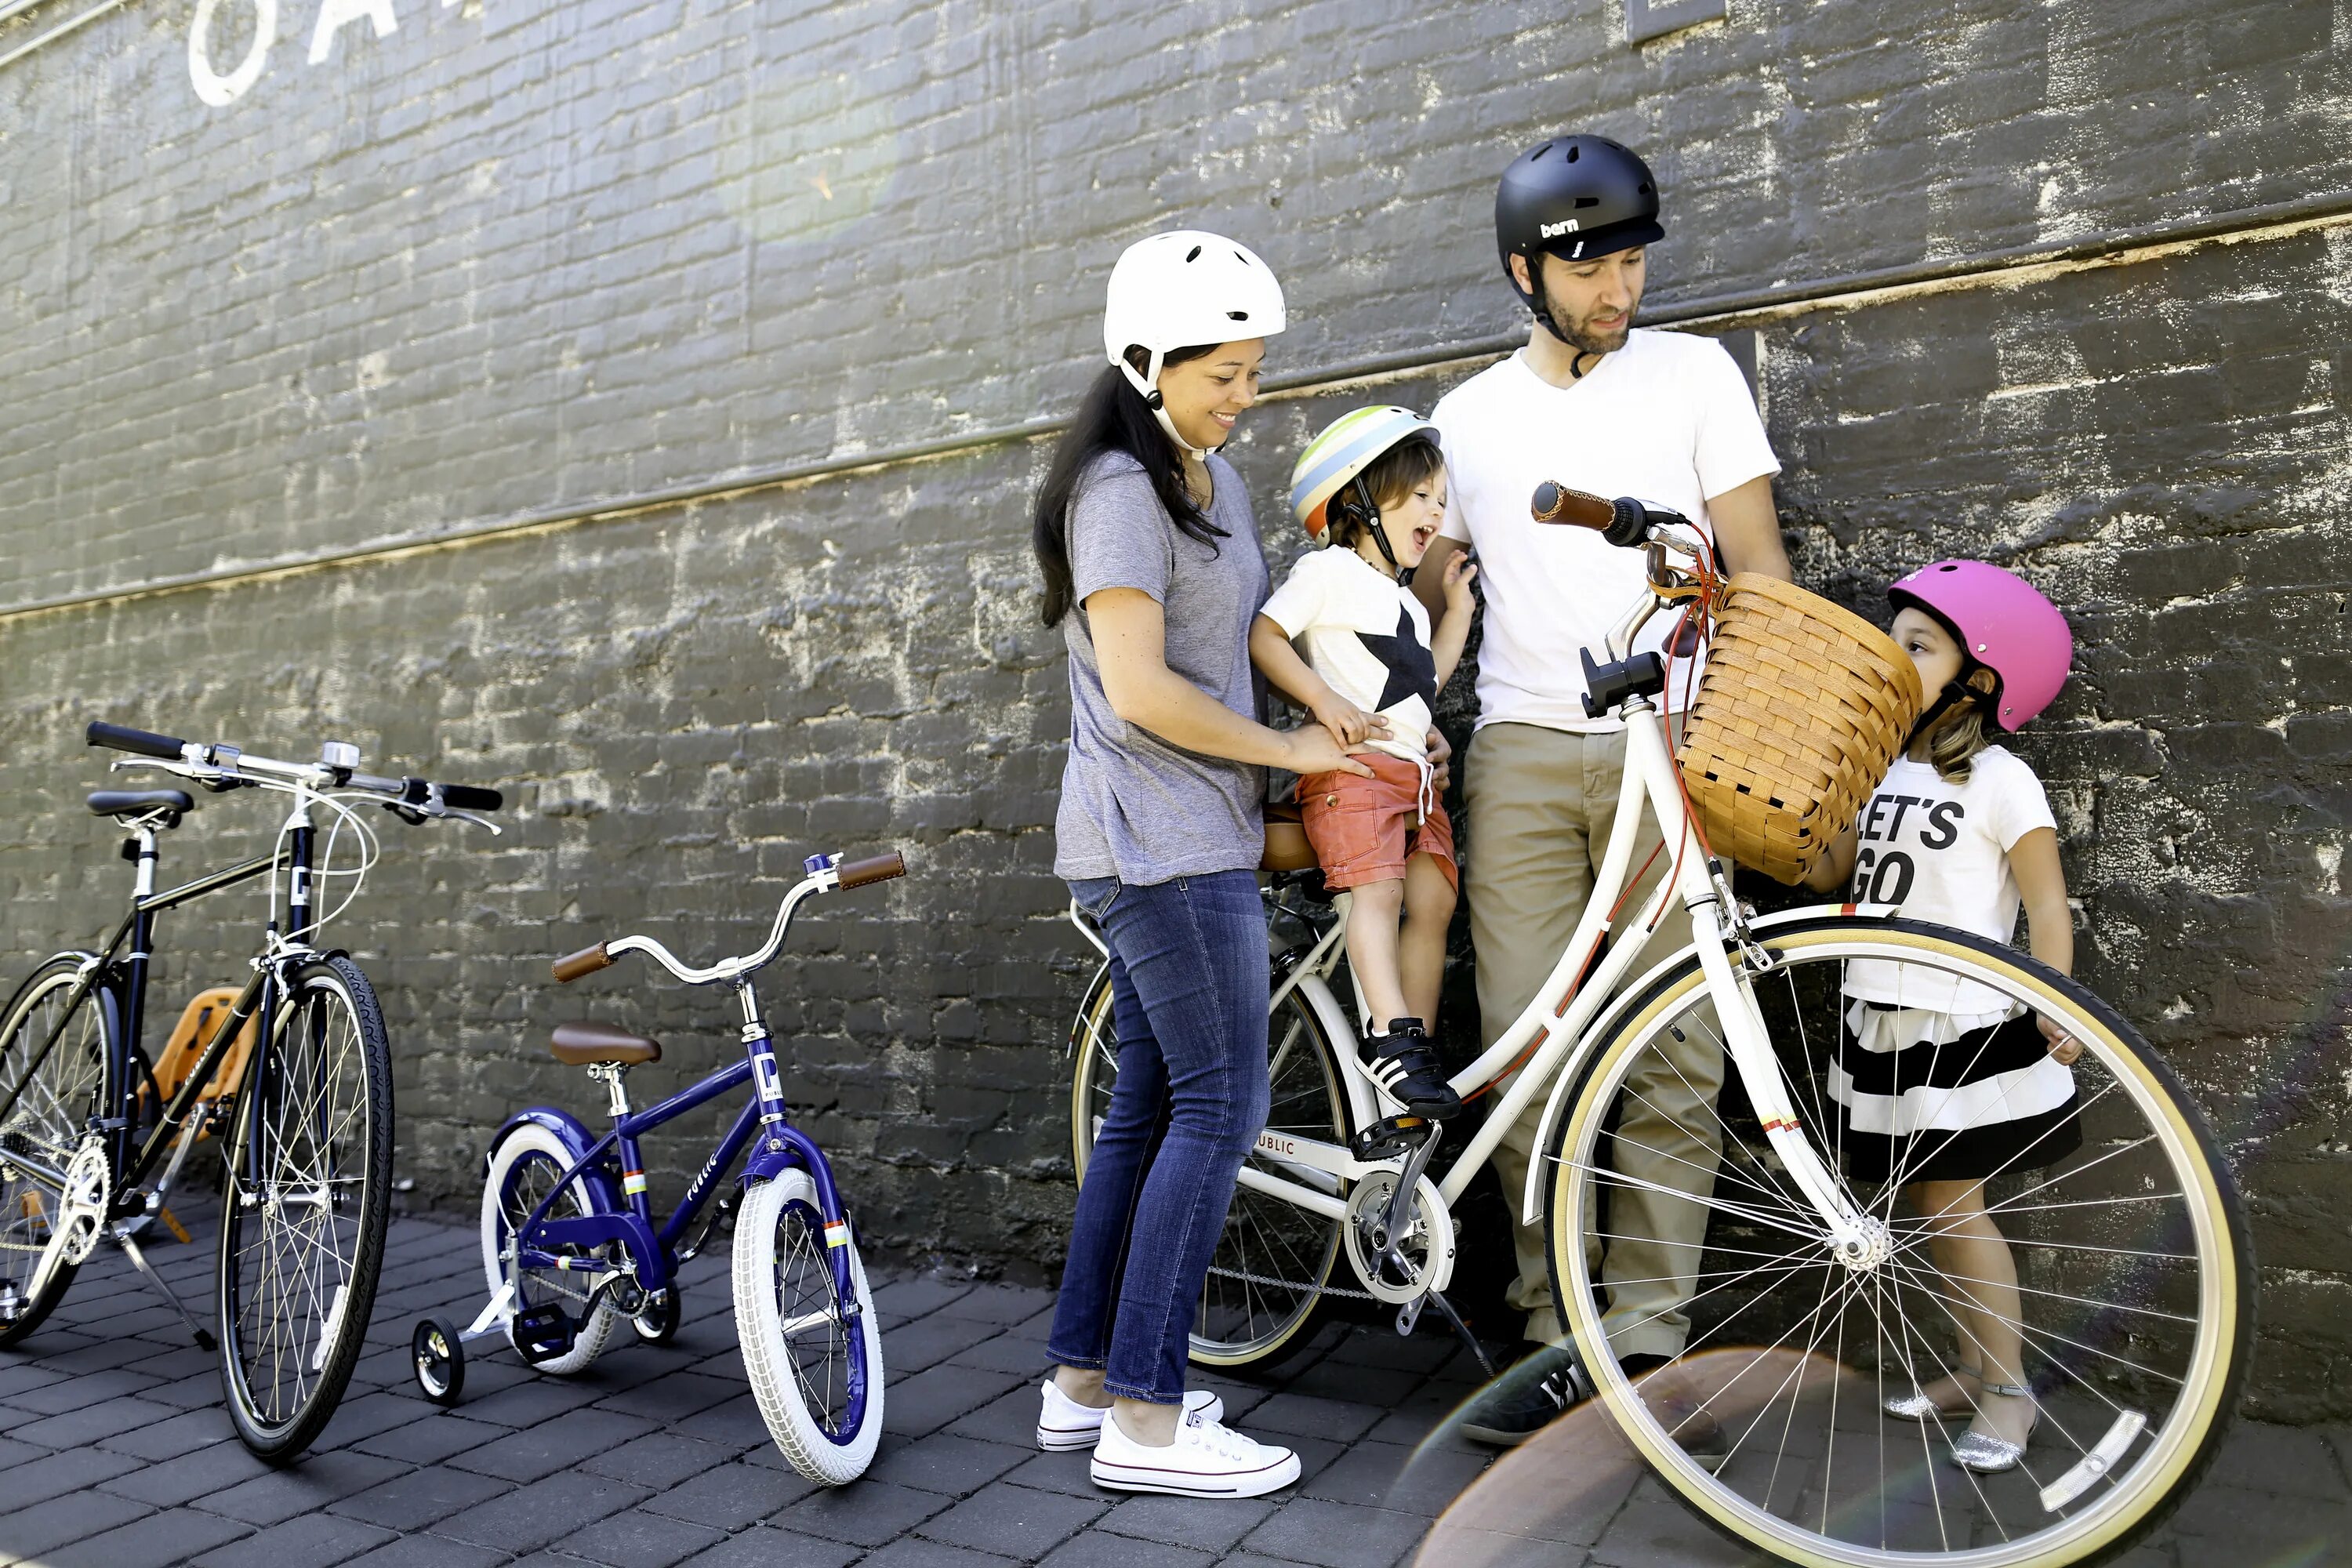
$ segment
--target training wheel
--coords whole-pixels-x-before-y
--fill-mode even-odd
[[[419,1321],[412,1336],[413,1368],[419,1388],[427,1400],[446,1407],[458,1403],[464,1384],[465,1357],[460,1331],[447,1319],[436,1317]]]
[[[679,1288],[673,1284],[665,1291],[657,1303],[649,1301],[644,1309],[630,1320],[631,1326],[641,1342],[651,1344],[664,1344],[671,1340],[678,1328],[681,1317]]]

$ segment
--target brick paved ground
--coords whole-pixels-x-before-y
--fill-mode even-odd
[[[214,1364],[115,1254],[93,1261],[51,1322],[20,1352],[0,1355],[0,1564],[125,1568],[193,1561],[208,1568],[489,1568],[495,1564],[626,1568],[1003,1568],[1012,1563],[1115,1568],[1392,1568],[1429,1538],[1420,1561],[1434,1568],[1472,1560],[1471,1542],[1431,1523],[1488,1464],[1483,1450],[1432,1432],[1473,1385],[1450,1343],[1339,1325],[1265,1383],[1212,1379],[1244,1427],[1297,1447],[1306,1471],[1299,1486],[1268,1500],[1225,1503],[1113,1496],[1090,1486],[1086,1454],[1038,1455],[1030,1445],[1047,1292],[898,1274],[877,1285],[889,1378],[884,1445],[869,1477],[839,1491],[810,1487],[782,1465],[745,1389],[719,1256],[688,1266],[686,1322],[672,1347],[621,1347],[577,1380],[540,1376],[504,1351],[469,1363],[466,1403],[451,1412],[424,1403],[410,1381],[404,1346],[419,1314],[468,1315],[481,1297],[478,1245],[471,1230],[415,1219],[395,1221],[368,1354],[333,1425],[300,1467],[272,1472],[230,1436]],[[2301,1567],[2352,1561],[2352,1432],[2244,1425],[2207,1485],[2158,1541],[2125,1560],[2134,1568]],[[1674,1568],[1738,1561],[1651,1484],[1635,1480],[1595,1443],[1574,1465],[1576,1499],[1554,1506],[1542,1541],[1477,1537],[1478,1560],[1576,1568]],[[208,1297],[211,1226],[200,1222],[195,1244],[152,1254],[194,1305]]]

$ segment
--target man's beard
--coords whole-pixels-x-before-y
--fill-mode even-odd
[[[1605,332],[1580,324],[1562,322],[1556,310],[1547,300],[1547,313],[1559,335],[1582,354],[1601,356],[1621,350],[1628,340],[1633,319],[1630,311],[1622,324]]]
[[[1559,308],[1538,284],[1537,304],[1547,324],[1555,335],[1584,355],[1602,356],[1621,349],[1625,345],[1638,309],[1629,310],[1622,324],[1606,332],[1598,331],[1578,323],[1563,321]]]

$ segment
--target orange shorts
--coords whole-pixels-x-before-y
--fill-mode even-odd
[[[1459,878],[1451,824],[1441,801],[1434,801],[1425,820],[1420,816],[1421,773],[1412,763],[1383,752],[1367,751],[1356,758],[1374,770],[1370,779],[1336,771],[1301,777],[1297,789],[1303,826],[1330,889],[1339,890],[1370,882],[1402,879],[1408,858],[1417,853],[1431,854],[1458,893]]]

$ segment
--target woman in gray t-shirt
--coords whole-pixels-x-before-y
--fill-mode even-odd
[[[1281,733],[1261,725],[1246,637],[1269,578],[1239,476],[1214,452],[1255,398],[1265,339],[1285,326],[1280,288],[1255,255],[1216,236],[1185,231],[1139,241],[1113,269],[1105,320],[1108,359],[1054,458],[1036,507],[1034,541],[1045,582],[1044,620],[1063,627],[1070,654],[1072,733],[1056,824],[1056,868],[1108,942],[1120,1068],[1080,1194],[1048,1352],[1057,1369],[1042,1392],[1041,1447],[1093,1447],[1092,1479],[1104,1487],[1199,1496],[1257,1496],[1297,1479],[1297,1456],[1225,1429],[1215,1396],[1184,1392],[1192,1316],[1245,1155],[1267,1116],[1267,948],[1255,870],[1263,848],[1264,767],[1364,772],[1319,725]]]

